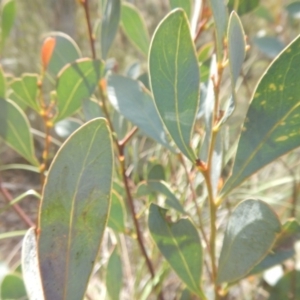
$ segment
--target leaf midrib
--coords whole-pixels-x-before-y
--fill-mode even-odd
[[[149,35],[146,27],[142,19],[141,18],[139,13],[137,9],[133,6],[128,3],[124,2],[126,3],[122,4],[122,8],[126,7],[127,10],[130,10],[135,13],[135,17],[136,17],[139,23],[139,25],[141,25],[143,29],[143,33],[139,30],[136,30],[135,22],[131,22],[133,26],[131,26],[132,30],[138,38],[142,41],[141,45],[139,45],[137,41],[134,39],[130,38],[131,42],[138,48],[142,51],[143,54],[147,56],[147,54],[149,46]],[[128,11],[126,12],[122,10],[122,11],[121,15],[126,14],[125,19],[129,20],[129,22],[132,21],[130,13],[128,15]],[[124,20],[121,20],[124,30],[128,32],[130,31],[123,21]],[[146,35],[142,34],[145,33],[146,33]]]
[[[69,270],[70,251],[71,247],[72,239],[72,229],[74,221],[75,206],[76,202],[76,198],[79,188],[79,184],[81,180],[86,163],[87,160],[90,155],[90,151],[96,136],[100,127],[102,127],[102,124],[99,124],[95,129],[93,137],[91,138],[89,146],[86,152],[86,154],[82,164],[81,170],[79,173],[78,179],[75,186],[76,187],[75,191],[71,200],[71,208],[70,212],[69,229],[67,238],[68,240],[66,254],[67,254],[65,268],[66,271],[65,276],[65,283],[68,282]],[[68,284],[64,284],[63,299],[67,299],[68,288]]]
[[[240,167],[239,171],[235,176],[235,178],[228,187],[226,191],[223,195],[221,195],[222,198],[226,196],[232,189],[231,187],[235,185],[233,184],[238,180],[240,175],[244,172],[246,168],[252,160],[264,145],[266,140],[270,137],[270,136],[277,128],[296,108],[300,106],[300,102],[298,102],[280,119],[272,126],[265,136],[257,146],[252,152],[252,153],[245,162],[242,167]],[[254,173],[252,173],[245,178],[244,178],[242,182],[248,177],[252,175]],[[264,164],[261,168],[265,166]]]
[[[177,129],[180,137],[181,142],[185,149],[187,154],[188,154],[189,158],[193,158],[193,155],[191,155],[190,150],[187,146],[185,142],[181,128],[180,123],[178,104],[179,99],[178,98],[178,72],[179,49],[181,33],[183,25],[183,19],[181,18],[178,30],[177,40],[176,44],[175,63],[175,75],[174,92],[175,100],[174,98],[175,104],[175,112]]]
[[[81,76],[80,78],[74,86],[73,90],[68,98],[66,102],[61,102],[64,104],[63,109],[59,112],[58,117],[60,120],[63,117],[70,104],[70,103],[74,97],[74,95],[77,91],[79,86],[80,86],[83,81],[83,77]],[[83,73],[86,78],[94,69],[92,65],[91,68],[86,71],[86,73]],[[73,65],[69,66],[72,67],[72,66]]]
[[[200,289],[196,283],[191,273],[187,263],[186,262],[184,258],[184,256],[181,251],[181,249],[174,236],[169,226],[167,225],[166,227],[168,231],[170,236],[174,243],[176,248],[177,248],[177,253],[179,253],[179,255],[182,261],[187,273],[190,278],[192,283],[193,283],[195,290],[197,293],[201,290]],[[200,268],[201,270],[201,266],[199,266]]]
[[[32,99],[30,94],[24,81],[24,77],[25,78],[24,76],[21,81],[21,85],[22,84],[25,95],[27,98],[29,105],[31,104],[33,108],[37,110],[38,112],[39,108],[35,101],[33,100],[35,99]]]
[[[233,248],[233,244],[235,244],[237,239],[238,239],[238,233],[232,239],[229,245],[228,250],[227,252],[226,250],[226,255],[224,259],[222,260],[224,261],[223,264],[220,264],[219,269],[219,274],[220,272],[226,263],[228,263],[228,257],[229,257],[231,253],[231,249]],[[234,278],[231,278],[230,281],[234,281],[237,280],[249,272],[250,269],[251,271],[251,266],[250,268],[246,273]],[[269,249],[271,249],[274,244],[276,240],[275,238],[276,234],[275,232],[274,236],[273,241],[266,251],[264,252],[267,253]],[[261,221],[271,225],[272,227],[272,223],[267,220],[262,218],[263,219],[255,220],[257,221]],[[262,256],[255,262],[253,266],[256,266],[259,262],[263,260],[264,256]],[[248,223],[247,225],[249,225]]]

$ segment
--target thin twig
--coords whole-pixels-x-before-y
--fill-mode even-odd
[[[184,161],[182,154],[179,154],[179,157],[185,171],[192,196],[192,199],[195,205],[199,221],[199,226],[198,226],[200,230],[206,246],[208,250],[209,253],[210,251],[210,245],[208,239],[206,235],[202,221],[202,217],[200,208],[198,205],[197,201],[197,197],[196,192],[193,186],[192,180],[191,179],[190,174],[187,169],[187,167]],[[213,277],[207,262],[208,261],[204,260],[205,265],[207,270],[207,272],[211,280],[213,280]]]
[[[108,122],[108,124],[112,132],[115,133],[114,127],[112,122],[110,118],[110,117],[106,103],[106,94],[105,94],[100,82],[99,81],[98,88],[99,92],[101,100],[101,101],[100,105],[105,116]],[[114,141],[117,143],[118,143],[117,135],[113,134]]]
[[[138,221],[136,215],[134,204],[129,185],[128,178],[126,174],[126,165],[124,153],[124,149],[126,144],[138,129],[134,127],[123,140],[119,142],[115,133],[111,119],[106,105],[107,97],[100,82],[98,85],[99,92],[101,99],[101,103],[103,111],[108,122],[109,127],[113,134],[113,138],[117,148],[118,152],[118,157],[120,164],[121,168],[121,172],[126,192],[128,204],[130,209],[136,233],[139,246],[144,257],[148,268],[153,280],[155,278],[155,274],[154,269],[145,248],[141,232]],[[96,55],[93,35],[92,34],[90,18],[88,6],[88,0],[82,0],[80,1],[85,11],[85,15],[88,27],[88,31],[93,58],[95,59]],[[159,299],[163,300],[162,291],[158,295]]]
[[[199,221],[199,227],[205,242],[208,247],[209,247],[209,245],[207,237],[203,227],[201,211],[199,206],[197,202],[197,197],[195,189],[194,189],[192,181],[186,165],[183,158],[182,154],[179,154],[179,158],[182,165],[184,169],[188,182],[189,187],[191,191],[192,197],[197,213],[197,214]]]
[[[127,134],[120,142],[119,140],[119,145],[122,146],[124,146],[133,136],[138,130],[138,127],[134,126],[128,134],[127,132]]]
[[[124,153],[124,144],[122,145],[118,144],[119,158],[119,159],[121,166],[121,171],[125,188],[127,197],[127,200],[130,210],[134,224],[138,242],[141,251],[146,261],[146,263],[152,278],[153,279],[155,278],[155,274],[154,269],[145,248],[144,244],[143,239],[139,225],[131,193],[128,182],[128,178],[126,174],[125,158]],[[163,300],[164,299],[161,291],[158,295],[159,299]]]
[[[85,16],[87,24],[89,37],[91,50],[92,51],[92,55],[93,59],[96,59],[96,53],[95,49],[94,38],[93,36],[91,23],[90,19],[89,6],[88,0],[81,0],[80,3],[81,3],[83,7],[85,12]]]
[[[12,206],[16,212],[27,226],[30,227],[35,227],[35,225],[31,219],[30,218],[18,204],[13,204]],[[7,189],[4,187],[3,186],[1,178],[0,179],[0,191],[4,197],[4,198],[9,204],[13,199],[13,198]]]

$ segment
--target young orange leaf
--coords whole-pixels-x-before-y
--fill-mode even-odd
[[[56,42],[55,38],[51,37],[47,37],[44,42],[42,47],[41,52],[42,65],[44,70],[46,69],[50,60],[52,56],[52,54],[54,50]]]

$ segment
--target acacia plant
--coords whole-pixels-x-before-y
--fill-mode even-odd
[[[248,100],[249,106],[242,125],[230,122],[232,114],[241,104],[239,88],[246,83],[244,63],[249,47],[239,15],[251,12],[259,5],[259,1],[224,1],[218,0],[170,1],[170,10],[157,26],[151,38],[143,18],[135,6],[125,1],[117,0],[99,1],[100,20],[91,19],[89,0],[79,0],[78,4],[84,13],[91,57],[83,57],[74,39],[61,32],[51,32],[43,41],[41,48],[40,70],[38,74],[25,73],[19,78],[14,78],[2,69],[0,75],[0,137],[28,163],[2,166],[1,171],[16,168],[39,173],[41,190],[28,190],[13,200],[8,190],[1,185],[1,193],[9,202],[5,209],[13,207],[30,228],[25,235],[22,248],[22,279],[15,271],[4,278],[1,285],[1,299],[45,299],[49,300],[103,299],[107,296],[112,299],[257,299],[255,284],[262,286],[261,272],[292,259],[295,255],[294,246],[300,227],[297,221],[297,186],[283,201],[293,196],[292,204],[280,213],[257,197],[260,184],[253,184],[253,175],[283,155],[300,146],[300,71],[300,38],[296,38],[279,53],[263,74]],[[294,265],[285,268],[285,272],[274,287],[265,287],[265,299],[296,299],[300,294],[299,274]],[[135,47],[140,59],[124,72],[118,71],[109,54],[119,27],[130,43]],[[1,1],[1,50],[12,28],[16,5],[15,0]],[[38,222],[34,222],[17,203],[30,194],[40,199]],[[33,130],[28,116],[34,114],[44,126],[44,132]],[[35,145],[43,141],[41,154]],[[233,129],[239,128],[239,139]],[[249,275],[255,283],[251,288]]]

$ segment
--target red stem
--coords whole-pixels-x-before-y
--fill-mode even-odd
[[[20,206],[17,204],[13,204],[12,206],[16,212],[27,226],[30,227],[35,227],[35,225],[33,222]],[[9,203],[14,199],[6,188],[4,188],[0,177],[0,191],[4,197],[4,199]]]

